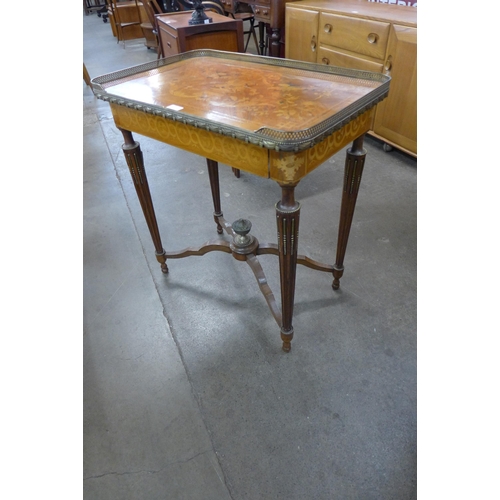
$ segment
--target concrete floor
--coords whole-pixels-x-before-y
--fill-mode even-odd
[[[339,292],[332,291],[330,275],[298,266],[294,322],[295,335],[290,354],[283,353],[277,327],[248,266],[221,252],[169,262],[170,274],[161,273],[121,150],[122,136],[114,126],[108,104],[95,99],[90,88],[83,84],[84,274],[84,494],[85,500],[170,499],[404,500],[416,498],[416,195],[417,177],[416,160],[397,151],[383,152],[382,144],[368,137],[364,143],[368,153]],[[168,252],[216,238],[205,159],[137,135],[142,148],[164,245]],[[299,252],[326,263],[334,260],[344,158],[343,150],[303,180],[295,192],[302,204]],[[229,222],[244,216],[253,222],[252,233],[262,242],[276,242],[274,206],[281,193],[276,183],[244,173],[237,180],[227,166],[219,166],[223,211]],[[156,55],[139,41],[127,42],[125,50],[112,36],[110,27],[95,15],[83,16],[83,57],[91,77],[155,59]],[[278,260],[273,255],[260,258],[273,291],[279,301]]]

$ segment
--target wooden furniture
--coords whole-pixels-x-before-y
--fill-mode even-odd
[[[143,6],[145,11],[147,15],[148,21],[147,23],[141,23],[141,28],[145,36],[148,48],[156,48],[158,58],[160,58],[162,55],[157,26],[155,16],[164,12],[156,0],[143,0]]]
[[[86,85],[90,86],[91,84],[91,79],[87,69],[85,63],[83,63],[83,80],[85,81]]]
[[[155,16],[160,42],[161,57],[166,57],[191,50],[204,48],[234,52],[244,52],[243,41],[243,20],[234,20],[208,9],[212,22],[208,24],[194,25],[189,24],[193,11],[185,11],[165,14],[160,16]],[[238,168],[233,168],[234,175],[239,178],[241,173]]]
[[[119,1],[115,0],[106,0],[108,4],[108,15],[113,35],[113,36],[117,37],[118,41],[122,41],[117,29],[115,19],[119,18],[122,23],[127,23],[132,24],[122,31],[123,40],[130,40],[144,38],[144,34],[141,27],[141,23],[147,23],[149,20],[145,9],[144,8],[142,1],[130,0],[123,0]],[[114,14],[116,9],[118,9],[118,14]],[[113,1],[115,5],[113,7]]]
[[[289,351],[294,333],[292,322],[297,264],[333,274],[333,288],[338,289],[344,269],[343,263],[366,155],[362,140],[370,125],[375,105],[388,94],[390,78],[384,75],[261,56],[205,50],[197,50],[92,79],[95,96],[109,102],[115,123],[124,136],[123,149],[154,245],[156,257],[163,272],[168,273],[167,260],[203,255],[212,251],[226,252],[250,266],[280,331],[283,351]],[[140,146],[133,138],[133,132],[149,137],[206,157],[211,187],[217,233],[228,232],[229,241],[219,238],[198,247],[174,252],[164,250],[152,201]],[[320,263],[298,253],[300,203],[295,200],[295,186],[309,173],[351,142],[353,146],[347,150],[336,260],[334,265]],[[277,182],[281,188],[281,198],[276,204],[278,244],[261,243],[249,233],[252,224],[242,218],[231,224],[223,218],[218,177],[218,162]],[[264,254],[276,255],[279,259],[281,291],[281,309],[277,304],[257,257]]]
[[[151,22],[147,21],[148,22],[141,22],[140,27],[145,41],[144,43],[147,48],[154,50],[157,54],[158,58],[161,57],[161,51],[159,47],[159,42],[156,30]]]
[[[392,77],[390,96],[377,107],[370,134],[381,139],[387,144],[398,148],[413,156],[417,157],[417,10],[413,7],[374,3],[363,0],[304,0],[286,4],[286,33],[285,54],[287,58],[324,64],[384,73]]]
[[[283,42],[285,23],[285,7],[286,3],[293,0],[242,0],[242,2],[251,6],[254,14],[255,19],[258,23],[259,31],[259,42],[260,54],[275,57],[284,57],[284,40]],[[270,35],[266,34],[269,30]]]
[[[163,14],[156,17],[161,48],[164,57],[174,55],[191,50],[203,48],[239,52],[244,52],[242,21],[232,19],[214,12],[208,12],[212,22],[207,24],[191,25],[189,23],[193,11],[184,11]]]
[[[217,13],[223,15],[225,14],[223,5],[221,1],[217,0],[202,0],[202,3],[204,7],[205,11],[212,11]],[[192,8],[187,8],[189,9],[184,9],[187,10],[192,10]]]
[[[251,38],[253,38],[258,54],[261,54],[260,46],[257,37],[255,29],[255,17],[252,8],[246,3],[235,0],[220,0],[223,7],[223,11],[234,19],[241,19],[243,22],[248,21],[249,25],[248,31],[244,31],[244,36],[248,35],[245,43],[244,52],[246,52]]]
[[[109,19],[110,17],[111,24],[114,28],[113,33],[117,38],[117,42],[123,42],[123,46],[125,47],[125,41],[131,39],[142,38],[143,34],[140,27],[141,21],[139,7],[137,0],[125,1],[121,2],[117,0],[109,0],[110,12]]]

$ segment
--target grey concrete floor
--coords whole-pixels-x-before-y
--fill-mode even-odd
[[[368,137],[364,143],[368,154],[339,292],[332,291],[330,275],[298,266],[292,352],[283,353],[277,327],[248,266],[221,252],[169,262],[170,274],[162,275],[121,151],[122,137],[115,127],[107,104],[96,99],[83,82],[84,304],[84,498],[89,500],[164,499],[208,500],[235,499],[318,499],[403,500],[416,498],[416,218],[417,161],[396,150],[386,154],[380,142]],[[216,238],[205,159],[135,134],[142,148],[165,250],[177,250]],[[340,152],[302,181],[295,192],[302,204],[299,252],[326,263],[334,260],[345,151]],[[219,165],[223,212],[229,222],[245,216],[253,223],[252,233],[262,242],[276,242],[274,206],[281,193],[276,183],[244,173],[238,180],[227,166]],[[112,37],[111,27],[95,15],[83,16],[83,57],[91,77],[156,59],[141,41],[128,41],[125,48]],[[273,256],[262,256],[261,261],[273,292],[279,301],[278,260]]]

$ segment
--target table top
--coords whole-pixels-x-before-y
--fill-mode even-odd
[[[390,77],[381,74],[269,57],[209,50],[195,50],[92,79],[94,93],[100,99],[165,118],[182,122],[278,151],[300,151],[311,147],[375,105],[388,94]]]
[[[156,15],[155,17],[158,23],[170,25],[173,29],[186,28],[191,28],[198,25],[190,25],[189,22],[193,16],[193,11],[182,11],[178,12],[173,12]],[[229,17],[217,13],[212,11],[204,11],[207,17],[211,18],[212,22],[206,24],[213,24],[242,22]]]

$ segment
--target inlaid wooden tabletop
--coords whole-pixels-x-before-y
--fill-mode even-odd
[[[387,92],[389,79],[383,75],[369,73],[328,67],[293,61],[283,63],[270,58],[212,51],[204,51],[207,55],[193,56],[195,51],[173,58],[173,62],[158,65],[150,69],[140,70],[131,75],[111,75],[107,82],[100,82],[108,96],[112,96],[113,100],[136,105],[147,111],[148,106],[154,113],[163,110],[195,118],[214,125],[227,126],[252,133],[300,134],[301,140],[321,124],[326,129],[335,117],[342,119],[351,113],[358,113],[375,104]]]

